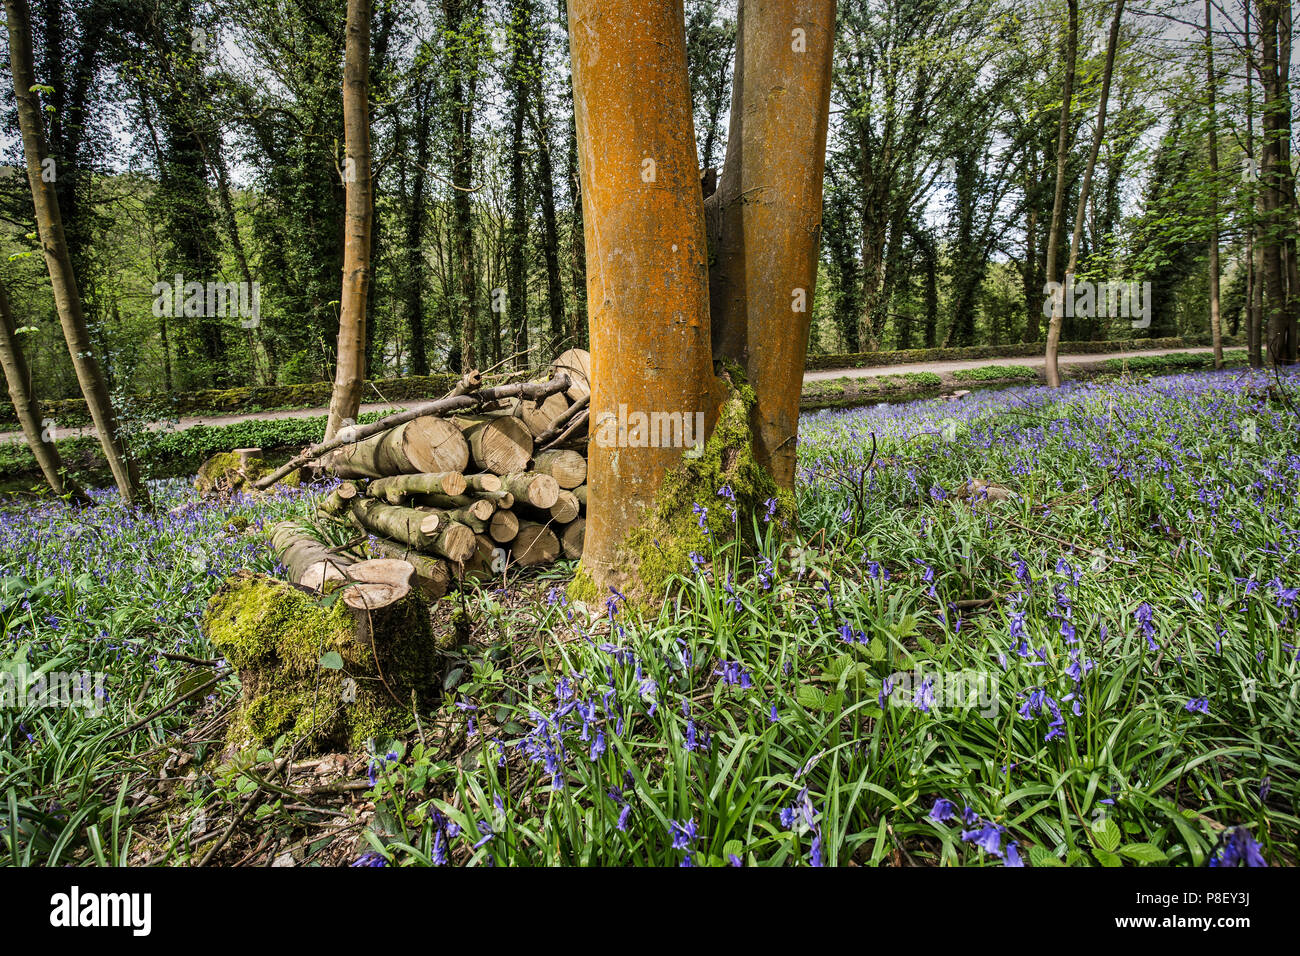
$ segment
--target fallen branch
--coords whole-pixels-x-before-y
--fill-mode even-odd
[[[588,407],[591,397],[587,395],[574,402],[565,412],[556,418],[551,427],[536,437],[535,442],[536,447],[541,448],[561,435],[570,421],[582,411]]]
[[[255,489],[265,489],[300,467],[329,452],[422,417],[432,415],[440,416],[472,409],[507,398],[518,397],[536,401],[569,388],[569,376],[560,374],[545,383],[517,383],[485,388],[472,392],[432,401],[386,417],[368,425],[346,428],[331,440],[312,446],[277,469],[253,484]]]

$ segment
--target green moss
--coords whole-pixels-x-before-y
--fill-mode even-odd
[[[353,612],[340,600],[321,599],[278,580],[243,572],[230,580],[211,598],[202,623],[207,636],[239,673],[243,703],[228,735],[231,745],[266,744],[283,734],[302,742],[308,750],[321,751],[360,747],[369,738],[395,736],[410,723],[412,694],[417,701],[432,701],[437,691],[438,652],[426,605],[414,594],[384,613],[372,640],[360,639]],[[323,656],[337,653],[341,667],[322,667]]]
[[[245,465],[236,452],[221,452],[210,457],[199,466],[195,481],[195,489],[205,495],[220,491],[251,490],[252,483],[268,474],[271,470],[260,457],[249,458]],[[273,487],[298,487],[302,479],[300,470],[295,470],[276,482]]]
[[[627,537],[620,549],[620,565],[632,583],[624,591],[633,605],[646,606],[663,598],[672,577],[689,571],[691,553],[711,554],[710,538],[718,543],[734,540],[736,535],[752,537],[752,514],[766,514],[768,500],[778,500],[777,517],[788,517],[794,513],[794,496],[777,488],[773,479],[754,457],[750,418],[755,396],[738,369],[731,367],[722,373],[726,394],[714,432],[698,456],[684,456],[681,464],[666,474],[649,517]],[[571,599],[593,605],[603,597],[587,569],[581,568],[567,591]],[[728,500],[718,493],[726,485],[734,496]],[[729,505],[735,509],[738,517],[733,521]]]

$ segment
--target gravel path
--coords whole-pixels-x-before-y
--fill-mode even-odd
[[[1041,355],[1035,356],[944,361],[893,365],[868,368],[832,369],[806,372],[804,381],[814,381],[842,378],[867,378],[916,372],[929,372],[945,375],[959,370],[992,365],[996,366],[1019,365],[1041,369],[1046,362]],[[217,426],[233,424],[241,421],[291,419],[324,416],[328,411],[327,407],[221,415],[187,416],[176,422],[154,422],[145,426],[152,431],[168,428],[183,430],[200,425]],[[1099,363],[1108,359],[1183,353],[1212,353],[1212,348],[1196,348],[1145,350],[1109,353],[1061,355],[1058,360],[1061,365]],[[57,437],[62,438],[94,434],[90,426],[58,430]],[[361,405],[362,413],[382,410],[402,403],[370,403]],[[0,432],[0,442],[24,440],[21,431]]]

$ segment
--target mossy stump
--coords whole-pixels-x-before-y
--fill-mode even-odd
[[[252,484],[273,470],[259,457],[239,454],[239,450],[215,454],[201,464],[196,474],[195,487],[201,494],[206,495],[237,491],[252,491]],[[276,483],[275,487],[291,487],[301,484],[301,471],[295,470]]]
[[[440,657],[448,642],[436,640],[427,606],[415,589],[380,611],[359,611],[347,606],[337,592],[322,596],[279,580],[244,571],[229,579],[209,602],[203,620],[204,632],[239,675],[242,687],[240,708],[227,737],[232,748],[242,750],[287,735],[306,753],[361,749],[369,738],[380,741],[401,735],[413,721],[413,708],[429,704],[437,694]]]

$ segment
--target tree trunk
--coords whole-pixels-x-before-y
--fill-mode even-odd
[[[1056,282],[1058,252],[1062,227],[1069,151],[1070,120],[1076,64],[1078,24],[1078,0],[1068,0],[1068,22],[1065,49],[1065,70],[1056,154],[1056,175],[1053,208],[1046,249],[1046,278],[1049,288]],[[1060,382],[1057,359],[1063,313],[1064,291],[1052,294],[1052,313],[1049,323],[1045,355],[1047,385],[1059,388]]]
[[[751,413],[756,458],[782,488],[793,488],[796,452],[795,441],[820,247],[823,187],[836,0],[802,0],[792,6],[768,0],[742,0],[737,23],[736,61],[731,124],[724,168],[711,203],[716,210],[716,265],[710,274],[714,359],[732,359],[743,368],[757,398]]]
[[[1256,212],[1258,205],[1257,176],[1251,176],[1248,186],[1253,198],[1249,204],[1246,227],[1245,255],[1247,260],[1246,331],[1248,363],[1253,368],[1263,368],[1260,327],[1263,312],[1262,301],[1262,248],[1257,241],[1258,223]],[[1251,31],[1251,0],[1244,0],[1244,11],[1242,44],[1245,48],[1246,74],[1245,112],[1246,116],[1246,160],[1255,170],[1256,158],[1254,131],[1254,45],[1255,39]]]
[[[430,373],[425,341],[424,306],[424,281],[425,263],[423,241],[425,220],[426,170],[429,160],[429,120],[427,102],[435,95],[417,84],[416,100],[417,104],[415,155],[415,168],[413,174],[406,237],[407,278],[406,307],[409,338],[411,375],[422,376]]]
[[[1215,368],[1223,368],[1223,355],[1220,308],[1220,273],[1218,177],[1219,173],[1216,126],[1217,122],[1216,96],[1215,92],[1217,80],[1214,67],[1211,0],[1205,0],[1205,27],[1208,125],[1207,144],[1211,183],[1211,209],[1209,219],[1208,254],[1208,269],[1210,322]]]
[[[511,54],[509,77],[511,105],[511,125],[508,170],[508,195],[510,217],[506,232],[506,303],[512,339],[509,351],[515,355],[515,367],[522,370],[529,366],[529,340],[525,251],[529,225],[524,159],[524,132],[528,103],[528,96],[526,60],[530,14],[527,4],[512,0],[509,11]]]
[[[1269,365],[1284,364],[1286,351],[1286,296],[1282,241],[1280,235],[1280,139],[1283,127],[1279,114],[1288,110],[1288,105],[1280,101],[1277,38],[1279,14],[1277,0],[1260,0],[1258,22],[1260,41],[1260,75],[1264,101],[1259,199],[1261,222],[1265,230],[1258,244],[1263,256],[1264,301],[1266,316],[1263,321],[1264,347]]]
[[[0,365],[3,369],[15,415],[21,426],[25,439],[51,490],[58,497],[67,497],[76,502],[89,505],[93,503],[81,487],[65,474],[53,436],[47,440],[39,402],[34,393],[30,371],[17,334],[17,327],[13,318],[6,286],[0,280]]]
[[[343,95],[345,144],[345,235],[336,372],[325,434],[327,442],[349,420],[355,420],[359,410],[365,381],[366,309],[371,239],[372,211],[368,89],[370,28],[370,0],[348,0]]]
[[[593,428],[618,415],[621,406],[643,413],[709,414],[713,406],[708,283],[708,254],[694,139],[681,0],[569,0],[569,29],[584,211],[591,355],[591,404]],[[683,449],[667,447],[612,447],[593,441],[588,456],[592,493],[584,564],[599,588],[622,580],[615,553],[621,541],[652,506],[666,472],[680,462]]]
[[[1115,57],[1125,0],[1116,0],[1113,16],[1108,36],[1095,130],[1086,166],[1082,177],[1076,209],[1069,256],[1065,273],[1065,282],[1067,289],[1076,272],[1093,177],[1102,142],[1104,138],[1107,110]],[[1052,359],[1055,368],[1055,352]]]
[[[90,339],[53,183],[45,181],[43,163],[47,156],[42,113],[36,94],[29,19],[26,0],[4,0],[10,43],[11,66],[26,165],[38,229],[59,317],[76,375],[103,450],[124,504],[150,508],[150,500],[119,428],[105,379]]]

